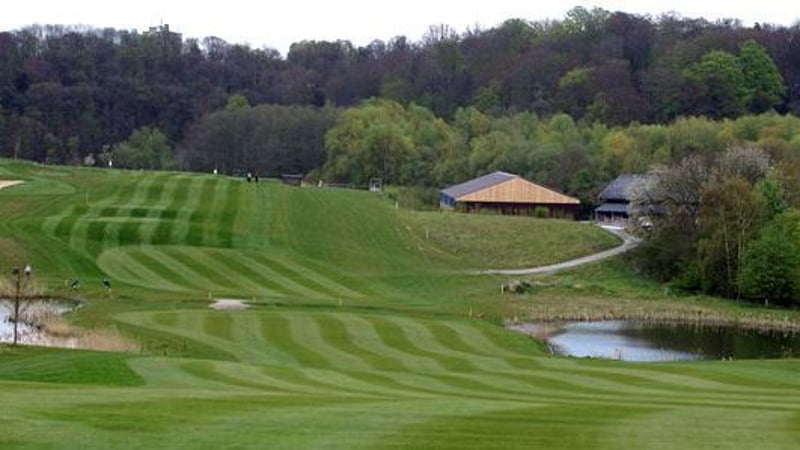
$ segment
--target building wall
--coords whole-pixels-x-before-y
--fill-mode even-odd
[[[440,208],[445,209],[454,209],[457,203],[455,199],[450,196],[443,193],[441,193],[440,196]]]
[[[489,202],[465,202],[459,201],[456,205],[455,210],[471,213],[475,213],[486,212],[507,215],[536,216],[537,208],[546,208],[548,217],[559,218],[574,219],[578,217],[580,205],[576,204],[529,203]]]

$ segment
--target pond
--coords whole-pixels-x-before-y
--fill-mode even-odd
[[[777,358],[800,356],[800,335],[775,331],[758,331],[741,329],[734,327],[704,326],[696,324],[668,324],[649,322],[615,320],[609,321],[525,324],[512,325],[508,327],[544,340],[553,353],[578,357],[608,358],[629,361],[671,361],[709,359],[744,359]]]
[[[58,345],[57,341],[41,332],[34,324],[50,315],[59,315],[74,309],[74,305],[62,301],[48,300],[37,300],[28,302],[23,302],[20,309],[20,322],[17,329],[19,342],[23,344],[46,345]],[[12,320],[14,308],[11,300],[0,299],[0,343],[8,343],[13,342],[13,333],[14,325]]]

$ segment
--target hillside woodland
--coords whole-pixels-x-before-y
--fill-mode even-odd
[[[654,173],[657,181],[641,188],[639,202],[656,208],[655,224],[635,261],[637,268],[685,287],[740,298],[785,302],[799,298],[800,234],[797,227],[800,199],[800,28],[757,24],[749,28],[734,20],[713,22],[671,15],[652,17],[578,7],[561,20],[535,22],[512,18],[496,27],[456,32],[445,25],[432,26],[419,43],[401,36],[357,47],[346,41],[303,41],[293,44],[285,57],[275,50],[228,43],[216,37],[187,38],[163,25],[144,32],[51,25],[0,33],[0,156],[61,164],[110,165],[125,168],[193,170],[233,174],[248,171],[268,177],[291,172],[330,182],[363,185],[376,176],[391,184],[434,189],[495,170],[510,171],[582,199],[586,218],[602,186],[621,173]]]

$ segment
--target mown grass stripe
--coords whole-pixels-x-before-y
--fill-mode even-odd
[[[274,186],[262,185],[252,189],[240,189],[239,204],[233,230],[233,247],[251,250],[269,248],[273,234],[270,227],[273,212],[272,195]]]
[[[174,200],[174,193],[181,180],[186,176],[176,175],[171,175],[158,184],[161,188],[158,192],[158,197],[149,203],[146,216],[145,217],[151,220],[144,220],[140,225],[141,229],[140,232],[143,244],[153,244],[155,232],[161,224],[171,225],[171,221],[164,220],[163,213]]]
[[[184,291],[184,287],[175,284],[149,267],[138,259],[136,253],[129,253],[120,261],[129,273],[135,276],[138,284],[154,288],[159,288],[174,291]]]
[[[593,395],[600,392],[589,386],[566,383],[556,379],[549,379],[545,377],[525,376],[530,371],[520,371],[518,376],[517,372],[495,373],[478,372],[474,373],[452,373],[445,376],[468,380],[476,384],[474,388],[483,391],[503,393],[523,401],[530,400],[541,400],[549,397],[553,398],[566,396],[583,398],[588,395]]]
[[[140,173],[132,176],[122,176],[123,180],[119,190],[118,194],[113,197],[107,197],[99,201],[100,205],[112,205],[123,206],[131,204],[139,188],[140,183],[144,180],[152,178],[151,174],[144,175]]]
[[[196,288],[192,279],[184,277],[179,271],[174,270],[175,266],[167,264],[160,258],[161,252],[155,252],[148,248],[142,247],[127,253],[132,257],[149,267],[156,270],[160,275],[168,277],[170,281],[182,287],[186,290],[192,290]]]
[[[261,336],[266,343],[284,354],[289,355],[302,367],[326,368],[331,368],[332,366],[329,360],[325,358],[315,351],[311,351],[305,346],[298,342],[301,337],[294,335],[300,332],[292,332],[292,326],[288,318],[283,313],[270,313],[262,315],[262,323],[260,329]]]
[[[146,312],[126,313],[115,315],[115,319],[128,324],[149,329],[199,343],[215,349],[221,354],[228,355],[233,359],[238,359],[235,346],[232,346],[230,341],[209,335],[203,329],[206,312],[185,311],[176,316],[177,324],[166,326],[160,324],[153,318],[162,312]]]
[[[325,390],[309,384],[304,384],[296,378],[292,380],[273,376],[268,372],[260,368],[241,364],[224,363],[203,361],[197,361],[189,363],[184,363],[181,367],[193,375],[201,378],[216,381],[232,387],[251,389],[262,391],[268,391],[278,394],[331,395],[330,390]]]
[[[112,400],[119,405],[115,408],[119,411],[125,411],[128,404],[145,400],[149,398],[159,402],[169,402],[178,392],[187,392],[220,391],[226,389],[226,385],[215,381],[196,376],[184,367],[184,364],[191,364],[192,361],[162,357],[132,358],[128,363],[138,374],[147,380],[147,389],[135,391],[116,391],[112,393],[106,393],[106,400]],[[92,434],[96,440],[97,429]],[[83,401],[78,401],[75,405],[80,405]],[[133,398],[125,398],[129,396]]]
[[[474,326],[470,326],[464,323],[453,321],[447,321],[444,325],[452,329],[461,341],[476,353],[480,354],[493,355],[502,358],[508,358],[513,361],[517,361],[521,355],[511,351],[501,344],[496,343],[488,334],[483,332]]]
[[[464,342],[460,334],[451,327],[443,323],[431,323],[427,325],[438,341],[442,343],[443,345],[456,351],[468,354],[475,354],[475,349]],[[509,354],[505,354],[501,357],[512,366],[519,369],[535,369],[540,367],[539,363],[531,357],[520,355],[512,356]]]
[[[233,330],[233,317],[228,313],[223,311],[214,313],[208,312],[202,313],[202,331],[207,335],[233,343],[234,339]]]
[[[248,352],[249,356],[246,362],[261,364],[287,365],[296,363],[294,357],[268,342],[261,331],[264,318],[264,314],[257,313],[253,311],[231,311],[229,313],[233,321],[233,337],[236,342],[243,350]]]
[[[188,247],[174,247],[170,249],[170,255],[184,266],[198,275],[199,280],[215,280],[215,284],[224,289],[235,292],[237,287],[236,281],[227,276],[223,276],[217,271],[217,267],[210,266],[211,260],[204,251]]]
[[[311,287],[284,276],[283,274],[276,272],[268,265],[263,264],[262,259],[254,257],[252,254],[246,254],[241,256],[241,261],[254,271],[259,274],[260,279],[265,279],[279,287],[289,296],[294,297],[314,299],[330,299],[335,298],[326,294],[326,292],[320,292],[315,290]]]
[[[395,381],[410,391],[419,391],[432,393],[438,396],[452,396],[460,398],[492,398],[496,399],[501,398],[512,399],[512,398],[499,395],[491,391],[482,393],[471,390],[466,386],[469,383],[454,383],[449,379],[445,380],[441,378],[441,374],[422,374],[410,372],[384,372],[380,374]]]
[[[174,232],[174,228],[177,226],[179,211],[182,210],[189,201],[188,197],[190,187],[196,177],[188,176],[178,176],[176,179],[176,184],[171,194],[170,200],[165,209],[160,212],[160,220],[152,235],[151,242],[155,245],[166,245],[173,244],[172,237]]]
[[[433,389],[414,389],[396,379],[397,372],[347,372],[348,377],[363,382],[365,386],[374,387],[369,392],[393,398],[412,399],[423,399],[440,397],[441,393]]]
[[[341,319],[342,314],[335,314],[345,326],[353,343],[377,354],[384,355],[395,363],[384,366],[384,370],[392,370],[393,365],[398,366],[405,370],[420,372],[432,372],[446,370],[436,359],[430,357],[424,357],[401,350],[386,343],[383,336],[378,331],[373,320],[369,320],[363,316],[349,313],[346,320]]]
[[[262,271],[259,271],[260,266],[251,259],[243,255],[226,252],[214,252],[214,257],[241,276],[260,286],[259,292],[265,292],[271,295],[285,295],[289,296],[296,295],[299,293],[289,289],[282,283]]]
[[[216,292],[230,290],[231,286],[224,286],[215,282],[215,278],[210,278],[208,272],[200,272],[189,266],[193,264],[194,258],[181,258],[180,255],[176,255],[174,248],[161,249],[160,247],[141,248],[140,251],[144,251],[151,252],[153,256],[169,267],[183,278],[193,290]]]
[[[349,330],[344,323],[349,319],[349,315],[327,314],[321,313],[313,316],[318,325],[324,340],[330,345],[348,354],[355,356],[365,363],[370,365],[373,370],[401,370],[403,367],[398,361],[388,358],[381,353],[372,350],[360,344],[355,337]]]
[[[225,264],[222,256],[225,252],[220,252],[213,250],[208,250],[203,253],[204,258],[199,258],[198,262],[208,268],[208,270],[216,274],[216,278],[223,278],[227,280],[240,291],[263,296],[273,296],[277,294],[275,291],[270,290],[247,277],[243,273],[239,272]],[[178,252],[183,252],[187,249],[179,249]],[[196,250],[192,253],[199,253]]]
[[[158,202],[161,198],[165,188],[164,181],[170,176],[162,173],[152,174],[155,182],[150,185],[145,198],[145,205],[152,205]]]
[[[392,399],[408,397],[413,398],[424,397],[418,393],[408,389],[398,383],[386,382],[391,379],[390,372],[381,373],[371,372],[357,372],[308,370],[306,373],[308,378],[312,380],[331,384],[337,391],[352,392],[358,392],[370,395],[375,395]]]
[[[67,225],[61,225],[61,223],[74,215],[75,205],[71,205],[65,208],[64,208],[57,214],[48,215],[42,222],[41,229],[42,232],[50,236],[61,238],[68,235],[67,231],[70,227]]]
[[[105,274],[131,285],[138,286],[142,285],[143,281],[140,275],[130,270],[126,263],[129,258],[126,252],[116,251],[113,250],[102,253],[98,260],[101,266],[101,269],[105,269]]]
[[[227,188],[229,187],[230,181],[224,178],[214,178],[211,191],[208,193],[210,197],[206,203],[205,198],[203,204],[207,211],[202,224],[203,233],[202,238],[202,245],[210,247],[222,247],[219,237],[219,229],[225,220],[224,215],[225,201]]]
[[[182,199],[176,195],[176,199],[175,215],[169,240],[169,244],[176,245],[186,244],[191,228],[193,222],[192,217],[199,207],[204,184],[207,182],[207,178],[195,175],[187,178],[189,183],[184,197]]]
[[[296,262],[299,267],[309,271],[314,274],[321,274],[332,283],[332,286],[338,286],[353,292],[359,297],[368,298],[380,295],[376,289],[374,280],[367,277],[349,275],[347,272],[340,272],[336,270],[334,266],[323,264],[317,261],[303,258],[301,262]],[[285,262],[285,259],[280,260]]]
[[[328,288],[316,281],[319,275],[310,275],[315,278],[312,278],[302,275],[289,269],[281,263],[262,254],[248,254],[248,257],[252,260],[254,264],[258,264],[263,270],[267,270],[282,279],[282,284],[299,295],[315,297],[321,296],[324,298],[342,298],[342,296],[335,291]]]
[[[514,367],[501,357],[502,353],[506,353],[505,351],[492,356],[476,351],[468,352],[464,352],[448,347],[442,343],[428,326],[420,321],[404,317],[386,317],[385,319],[399,327],[410,342],[425,342],[425,350],[437,355],[448,356],[457,360],[462,359],[469,360],[474,371],[475,364],[490,370],[508,370]],[[454,323],[451,321],[441,321],[448,326]],[[468,328],[473,332],[480,333],[473,328]]]
[[[108,239],[104,241],[102,247],[107,248],[116,246],[137,244],[141,242],[138,230],[138,223],[128,219],[132,217],[132,210],[141,205],[145,204],[147,197],[151,187],[157,180],[156,176],[149,175],[147,176],[142,176],[133,188],[133,192],[131,196],[124,204],[120,204],[118,212],[119,216],[119,220],[109,220],[106,229],[106,236]]]
[[[87,249],[92,253],[97,254],[104,248],[110,247],[112,243],[117,243],[119,231],[119,223],[113,226],[109,226],[109,222],[119,222],[121,217],[127,217],[128,205],[132,200],[139,185],[146,178],[142,177],[131,178],[123,177],[128,182],[123,182],[124,186],[116,184],[112,194],[96,199],[90,203],[90,208],[76,224],[71,233],[72,234],[70,245],[76,249]]]
[[[339,283],[328,277],[326,273],[314,270],[288,258],[273,258],[271,261],[275,267],[285,272],[295,274],[303,284],[311,284],[317,290],[323,289],[329,292],[332,296],[350,298],[364,298],[365,294]]]
[[[297,382],[324,395],[333,395],[337,396],[346,395],[362,396],[367,395],[372,395],[371,390],[365,390],[362,388],[348,388],[325,379],[321,380],[308,374],[318,372],[325,369],[311,369],[287,367],[265,367],[260,369],[274,378],[284,380]],[[350,374],[352,378],[356,374]]]
[[[371,370],[372,366],[356,355],[341,350],[327,341],[324,337],[323,333],[315,317],[305,314],[293,313],[295,314],[285,314],[290,324],[290,335],[293,340],[304,347],[309,351],[315,352],[327,360],[332,367],[344,370]]]
[[[570,396],[596,395],[606,393],[603,389],[596,388],[591,384],[585,384],[578,381],[563,377],[557,372],[550,372],[540,369],[535,371],[520,371],[501,373],[493,373],[489,376],[497,377],[501,380],[510,380],[521,383],[530,392],[535,393],[539,396],[549,396],[553,397]]]
[[[232,248],[234,240],[233,237],[235,231],[234,227],[237,219],[240,195],[242,186],[241,182],[234,182],[226,178],[224,185],[225,191],[217,222],[217,243],[219,247],[228,248]]]
[[[216,191],[215,187],[219,180],[215,178],[205,177],[197,193],[193,196],[196,200],[189,216],[189,225],[183,239],[178,241],[193,246],[201,246],[206,245],[204,237],[206,230],[206,226],[212,226],[206,222],[209,218],[209,208],[213,207],[214,196]]]

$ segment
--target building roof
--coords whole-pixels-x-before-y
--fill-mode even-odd
[[[490,203],[540,204],[545,205],[572,204],[576,205],[580,203],[578,199],[570,197],[526,180],[518,176],[504,172],[496,172],[450,187],[442,191],[442,194],[460,202]]]
[[[613,200],[630,201],[630,187],[635,183],[644,179],[645,175],[631,174],[622,174],[612,181],[603,189],[599,195],[599,199],[603,201]]]
[[[487,188],[502,183],[518,176],[501,171],[497,171],[450,187],[443,190],[442,193],[455,199]]]

